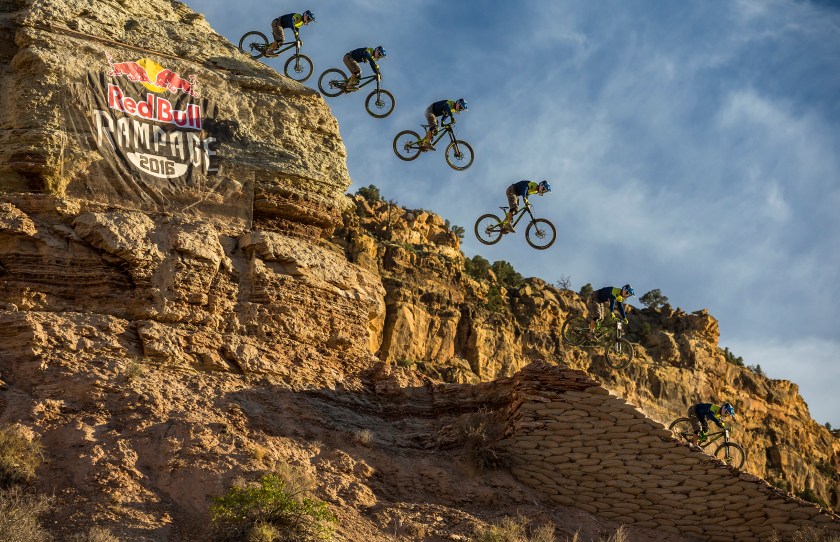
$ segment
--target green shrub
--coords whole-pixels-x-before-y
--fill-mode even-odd
[[[591,283],[586,283],[586,284],[582,286],[579,292],[579,293],[582,297],[587,298],[594,292],[594,289]]]
[[[367,187],[362,187],[357,190],[356,195],[359,195],[366,199],[369,203],[373,204],[383,200],[379,189],[375,185],[371,184]]]
[[[743,367],[744,365],[743,358],[739,356],[736,357],[729,349],[728,347],[724,347],[724,353],[725,359],[727,362],[737,366]]]
[[[281,539],[279,530],[273,525],[269,523],[259,522],[252,527],[248,533],[247,542],[274,542]]]
[[[487,301],[485,307],[489,312],[500,312],[507,306],[501,294],[501,286],[497,283],[493,283],[488,290]]]
[[[491,267],[496,276],[498,282],[512,289],[520,287],[524,281],[523,277],[520,273],[516,272],[512,265],[508,261],[501,260],[493,263]]]
[[[20,426],[14,425],[6,425],[0,428],[0,488],[6,488],[13,484],[30,482],[35,476],[35,472],[43,460],[42,447],[39,440],[30,440]]]
[[[266,524],[275,527],[282,537],[277,540],[304,541],[329,540],[337,519],[330,511],[326,503],[308,495],[307,486],[309,482],[301,471],[292,467],[287,467],[270,474],[264,475],[258,482],[231,488],[225,496],[215,498],[210,510],[212,520],[217,527],[220,537],[224,540],[240,540],[253,531],[259,524]],[[260,528],[257,532],[265,533],[266,528]]]
[[[505,517],[497,522],[479,530],[473,540],[473,542],[527,542],[526,531],[527,519],[521,516],[517,518],[509,517]]]
[[[668,299],[666,296],[662,295],[660,289],[654,289],[640,296],[639,301],[647,307],[653,309],[658,309],[668,303]]]
[[[490,262],[481,256],[477,255],[472,258],[465,258],[465,272],[470,276],[479,281],[486,279],[490,268]]]
[[[826,503],[816,494],[812,488],[806,488],[801,491],[796,493],[796,497],[797,496],[806,501],[814,503],[825,508],[830,508],[827,503]]]
[[[41,527],[38,517],[48,511],[53,499],[38,495],[26,494],[18,486],[5,490],[0,490],[0,540],[7,542],[47,542],[53,539],[49,533]]]

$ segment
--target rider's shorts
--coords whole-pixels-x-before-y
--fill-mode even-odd
[[[361,76],[361,69],[358,63],[352,57],[349,53],[348,53],[343,56],[343,61],[346,67],[350,70],[351,74],[356,74],[357,78]]]
[[[279,44],[284,43],[284,31],[281,22],[280,17],[273,19],[271,24],[272,32],[274,40]]]
[[[507,188],[506,193],[511,213],[516,213],[518,209],[518,195],[514,191],[514,186],[512,185]]]
[[[432,106],[429,106],[425,112],[425,117],[430,128],[434,132],[436,132],[437,126],[437,118],[432,110]]]
[[[707,431],[708,427],[704,420],[699,419],[699,418],[696,414],[694,406],[691,406],[688,410],[689,419],[692,425],[694,432],[697,433],[701,431]]]
[[[592,293],[588,299],[588,308],[594,319],[598,321],[602,321],[604,317],[604,303],[598,301],[595,293]],[[597,318],[594,316],[597,315]]]

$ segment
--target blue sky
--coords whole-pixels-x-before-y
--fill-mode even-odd
[[[303,28],[304,51],[316,64],[310,87],[324,69],[341,66],[343,53],[357,47],[384,44],[389,56],[382,64],[383,87],[395,93],[398,107],[390,117],[379,121],[364,113],[364,92],[326,100],[340,123],[353,184],[350,191],[375,183],[385,197],[407,207],[430,209],[466,229],[464,254],[509,261],[523,274],[554,281],[568,275],[575,289],[588,282],[597,287],[631,282],[639,295],[656,288],[686,312],[706,308],[720,321],[721,342],[751,365],[760,364],[768,376],[796,381],[816,420],[840,426],[840,399],[833,388],[840,382],[840,334],[838,330],[840,270],[840,2],[795,0],[695,0],[684,2],[625,0],[574,2],[555,0],[511,2],[496,1],[386,0],[287,2],[187,0],[218,32],[236,44],[243,33],[256,28],[269,34],[271,18],[287,13],[312,9],[319,22]],[[528,248],[521,231],[490,248],[479,244],[471,233],[477,216],[505,204],[504,188],[522,178],[549,179],[555,189],[549,196],[532,198],[536,214],[554,221],[560,236],[552,248],[541,253]],[[396,159],[390,146],[396,132],[419,128],[425,108],[435,100],[467,98],[471,110],[458,117],[457,134],[476,148],[475,165],[461,173],[447,168],[440,150],[408,163]],[[280,70],[286,56],[266,62]]]

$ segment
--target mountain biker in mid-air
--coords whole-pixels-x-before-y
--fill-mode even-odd
[[[518,200],[521,195],[525,204],[529,204],[527,195],[538,194],[542,196],[546,193],[551,192],[551,186],[545,179],[538,183],[533,181],[523,180],[512,184],[506,190],[506,194],[510,208],[502,224],[502,232],[505,233],[515,232],[511,221],[513,216],[518,210]]]
[[[362,70],[359,63],[369,63],[378,80],[381,79],[379,67],[376,61],[387,57],[386,51],[381,45],[374,48],[357,48],[345,54],[343,58],[344,63],[350,71],[351,75],[346,85],[345,90],[350,91],[357,90],[356,85],[361,76]]]
[[[462,111],[468,111],[467,104],[463,97],[456,100],[441,100],[430,105],[425,112],[425,117],[429,127],[420,143],[420,147],[422,151],[431,150],[435,150],[432,144],[432,137],[437,134],[438,128],[437,117],[441,117],[441,122],[449,116],[453,124],[455,121],[453,113],[460,113]]]
[[[593,316],[590,325],[590,334],[593,335],[596,329],[604,318],[603,305],[609,301],[609,314],[612,315],[614,310],[618,307],[623,323],[628,323],[624,305],[626,300],[635,294],[634,290],[628,283],[620,288],[614,287],[605,287],[595,291],[588,298],[590,312]]]
[[[317,21],[311,11],[307,10],[301,14],[293,13],[284,15],[274,19],[271,24],[274,41],[269,46],[267,51],[275,51],[279,46],[283,44],[285,40],[284,33],[284,29],[288,28],[292,30],[296,41],[301,41],[298,29],[302,26]]]
[[[733,406],[727,402],[719,406],[707,403],[698,403],[688,408],[688,416],[694,430],[694,435],[691,443],[695,445],[705,440],[708,430],[707,420],[713,421],[716,425],[722,429],[726,429],[725,425],[722,420],[723,417],[730,416],[735,419],[735,412]]]

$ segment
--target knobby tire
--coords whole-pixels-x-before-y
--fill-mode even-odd
[[[405,161],[411,161],[417,158],[421,153],[419,145],[420,135],[413,131],[409,130],[405,130],[396,135],[393,142],[393,149],[397,157]]]
[[[347,81],[347,77],[343,71],[334,67],[323,72],[319,78],[318,82],[318,86],[322,94],[329,97],[336,97],[344,93],[345,91],[343,87]],[[337,87],[330,84],[332,81],[336,81],[342,85],[342,87]]]
[[[265,51],[268,46],[269,42],[266,36],[262,33],[258,31],[249,31],[240,38],[238,49],[243,53],[249,55],[252,59],[257,59],[263,56]],[[251,44],[256,44],[262,46],[260,49],[250,47]]]
[[[714,451],[714,456],[729,465],[739,469],[743,466],[746,457],[746,453],[740,445],[730,442],[724,442]],[[727,450],[730,456],[730,460],[726,460]]]
[[[474,230],[476,237],[480,242],[486,245],[492,245],[498,242],[501,238],[503,234],[499,225],[500,219],[492,214],[484,214],[475,222]]]
[[[474,158],[473,148],[467,142],[460,140],[453,140],[447,147],[445,153],[445,158],[448,165],[452,168],[458,171],[462,171],[468,168],[472,165]],[[460,157],[455,155],[460,152]]]
[[[556,238],[556,230],[553,224],[549,221],[545,219],[534,219],[529,224],[525,232],[526,240],[531,247],[540,250],[544,250],[552,246]]]
[[[313,63],[308,57],[302,54],[294,54],[286,62],[284,66],[284,73],[290,78],[298,82],[304,82],[311,77],[313,70]]]
[[[693,426],[690,419],[686,417],[682,418],[679,418],[670,424],[668,428],[670,430],[675,434],[675,438],[680,441],[687,444],[691,444],[694,433]]]
[[[589,331],[589,323],[583,316],[577,315],[566,319],[561,328],[561,334],[565,342],[573,346],[581,346],[587,342]]]
[[[627,367],[632,361],[634,354],[632,343],[626,339],[622,338],[611,338],[608,345],[604,348],[606,362],[611,367],[617,369],[622,369]]]
[[[365,105],[367,112],[372,116],[376,118],[385,118],[393,112],[395,105],[395,98],[389,91],[382,89],[378,91],[374,90],[366,97]]]

